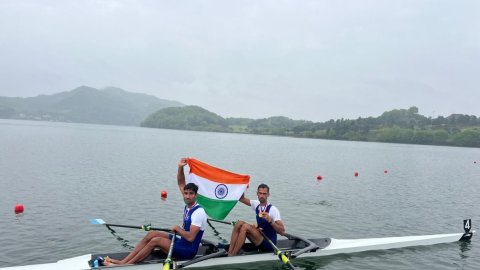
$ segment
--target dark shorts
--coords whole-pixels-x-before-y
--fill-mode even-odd
[[[268,241],[269,240],[264,239],[260,245],[257,247],[262,251],[266,252],[268,251],[272,251],[274,250]]]
[[[196,254],[198,249],[199,248],[194,246],[189,243],[187,243],[179,237],[177,236],[175,240],[173,252],[173,258],[177,259],[178,260],[188,260],[192,259]],[[170,234],[169,237],[170,241],[172,239],[173,235]]]

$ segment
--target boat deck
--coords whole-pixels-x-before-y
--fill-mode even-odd
[[[229,245],[215,244],[209,241],[202,241],[196,256],[192,261],[185,262],[181,262],[183,266],[189,265],[213,257],[217,258],[224,257],[228,257],[228,251]],[[311,242],[306,242],[297,238],[295,239],[282,239],[277,242],[277,246],[279,249],[291,252],[309,248],[311,243],[315,244],[317,248],[308,250],[308,252],[314,252],[318,249],[326,248],[331,242],[330,238],[311,239]],[[162,263],[166,258],[166,254],[157,248],[143,261],[138,264],[155,264]],[[240,257],[248,255],[263,254],[273,254],[271,251],[265,252],[259,250],[256,246],[251,243],[244,244],[237,257]],[[104,258],[108,256],[113,259],[120,260],[124,258],[128,255],[128,252],[121,252],[117,253],[100,253],[92,254],[88,264],[93,265],[93,261],[100,257]]]

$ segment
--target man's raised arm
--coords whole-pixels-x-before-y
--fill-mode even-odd
[[[177,181],[178,186],[180,190],[181,194],[183,194],[185,185],[185,179],[184,168],[187,164],[187,158],[181,158],[181,159],[178,164]]]
[[[250,201],[250,199],[246,198],[244,193],[243,195],[242,193],[242,195],[239,200],[239,201],[248,206],[251,206]]]

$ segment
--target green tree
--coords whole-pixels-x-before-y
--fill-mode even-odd
[[[159,110],[149,116],[142,122],[141,126],[148,127],[172,129],[198,130],[201,131],[220,131],[224,132],[231,131],[228,126],[227,121],[223,118],[198,106],[186,106],[184,107],[172,107]]]
[[[453,136],[452,144],[458,146],[480,147],[480,128],[467,128],[469,129],[465,129],[458,133]]]

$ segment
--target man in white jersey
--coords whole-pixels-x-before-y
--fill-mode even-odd
[[[173,258],[180,260],[188,260],[193,258],[197,252],[205,229],[207,225],[207,216],[203,208],[197,202],[197,196],[198,186],[193,183],[185,184],[184,168],[187,163],[187,158],[182,158],[178,165],[177,180],[178,186],[183,196],[185,204],[183,215],[183,226],[175,225],[171,230],[177,234],[174,245]],[[107,259],[114,264],[131,264],[139,262],[148,257],[155,248],[159,248],[167,255],[173,236],[165,232],[154,231],[150,231],[140,242],[128,256],[121,260]]]
[[[274,206],[268,203],[267,200],[269,196],[269,187],[265,184],[260,184],[257,189],[257,194],[258,200],[250,200],[243,195],[239,200],[246,205],[251,207],[254,212],[255,210],[257,223],[259,228],[256,227],[243,221],[239,221],[236,223],[232,232],[230,244],[228,252],[229,256],[233,256],[237,255],[247,238],[262,251],[273,251],[273,248],[258,230],[262,229],[265,235],[276,245],[277,234],[284,235],[285,231],[285,227],[281,219],[279,210]]]

